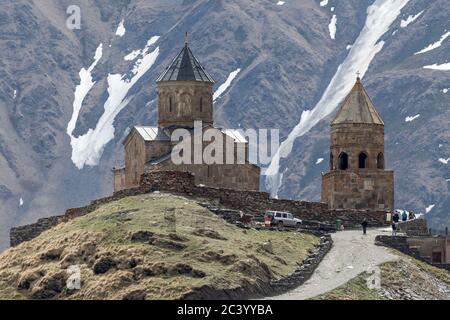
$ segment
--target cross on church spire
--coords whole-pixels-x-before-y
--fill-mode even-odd
[[[188,32],[185,32],[185,46],[188,46]]]
[[[359,69],[356,73],[357,77],[357,80],[360,80],[360,73]]]

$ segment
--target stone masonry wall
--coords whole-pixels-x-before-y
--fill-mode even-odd
[[[342,220],[342,225],[348,228],[359,227],[364,217],[367,219],[370,227],[386,225],[386,211],[329,210],[327,204],[323,203],[277,199],[271,199],[268,193],[253,191],[246,191],[195,186],[195,177],[187,172],[162,171],[145,173],[141,178],[140,187],[118,191],[111,196],[92,201],[89,205],[83,207],[68,209],[64,215],[55,217],[41,219],[36,223],[30,225],[12,228],[10,232],[11,246],[15,246],[25,241],[29,241],[58,223],[82,216],[94,211],[102,205],[125,197],[147,193],[155,191],[160,191],[206,199],[213,204],[230,209],[239,210],[257,216],[262,216],[266,210],[288,211],[301,219],[335,225],[337,219]]]
[[[330,209],[343,208],[347,208],[385,210],[393,211],[394,207],[394,176],[393,171],[372,169],[362,169],[358,171],[354,170],[333,170],[323,175],[322,180],[322,201],[329,203]]]
[[[230,209],[240,210],[255,215],[262,215],[268,210],[286,211],[290,212],[301,219],[311,221],[318,221],[335,225],[336,219],[342,219],[342,224],[346,227],[359,227],[364,217],[368,219],[369,226],[382,226],[386,224],[386,211],[350,210],[346,209],[338,210],[329,210],[327,204],[315,202],[300,201],[277,199],[272,199],[268,193],[263,192],[213,188],[196,186],[194,182],[194,176],[185,172],[148,172],[143,175],[141,179],[141,187],[150,190],[156,190],[189,195],[214,201],[216,205],[226,207]]]
[[[376,244],[392,248],[397,250],[416,259],[427,263],[439,268],[450,270],[450,262],[436,263],[432,263],[430,255],[433,250],[433,247],[429,247],[429,241],[433,242],[442,247],[446,245],[446,239],[442,237],[418,237],[400,236],[396,236],[378,235],[375,239]]]
[[[28,225],[16,227],[11,229],[10,234],[10,245],[13,247],[23,242],[28,241],[36,237],[44,231],[47,230],[60,223],[65,216],[53,216],[55,217],[43,218],[39,219],[36,223]]]
[[[429,231],[427,225],[427,221],[424,219],[415,219],[413,220],[408,220],[404,222],[399,222],[398,224],[398,228],[400,232],[404,233],[409,236],[425,236],[429,235]]]
[[[62,222],[70,220],[77,217],[82,216],[94,211],[103,204],[118,200],[122,198],[145,193],[145,189],[137,188],[133,189],[128,189],[114,193],[113,196],[103,198],[92,201],[89,205],[78,208],[67,209],[64,215],[55,216],[47,218],[40,219],[35,223],[23,226],[13,227],[10,231],[10,243],[11,247],[16,246],[23,242],[31,240],[39,235],[43,232]]]

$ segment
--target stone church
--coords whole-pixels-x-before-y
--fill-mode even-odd
[[[248,156],[248,144],[246,140],[237,130],[214,128],[213,105],[213,79],[195,57],[186,41],[185,45],[181,51],[164,71],[157,80],[158,108],[158,125],[155,127],[137,126],[133,128],[123,142],[125,153],[125,167],[114,170],[114,190],[117,191],[138,186],[143,172],[160,171],[180,171],[189,172],[194,175],[196,184],[214,187],[231,189],[259,191],[260,168],[254,164],[250,163]],[[204,161],[175,164],[172,160],[172,150],[179,141],[172,141],[171,136],[176,129],[184,129],[188,131],[193,144],[195,140],[194,122],[202,121],[201,134],[211,129],[223,137],[223,155],[233,147],[232,156],[234,160],[221,163],[206,164]],[[201,142],[201,151],[208,146]]]
[[[384,137],[384,123],[358,77],[354,86],[346,98],[331,125],[330,171],[322,175],[322,202],[327,203],[330,209],[356,209],[382,211],[394,211],[394,172],[385,168]]]

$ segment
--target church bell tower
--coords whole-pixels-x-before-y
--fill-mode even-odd
[[[330,171],[322,175],[322,202],[326,202],[330,209],[351,209],[381,211],[394,211],[394,176],[393,171],[385,169],[384,130],[384,123],[358,77],[354,86],[347,96],[331,125]]]

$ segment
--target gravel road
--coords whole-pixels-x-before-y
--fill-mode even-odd
[[[320,264],[310,279],[301,286],[289,292],[279,296],[272,297],[269,299],[300,300],[308,299],[329,291],[344,284],[358,275],[372,267],[376,266],[385,262],[398,259],[398,256],[390,252],[387,248],[374,245],[375,235],[390,232],[386,229],[370,229],[365,237],[361,231],[344,231],[338,232],[332,235],[333,241],[333,247]]]

